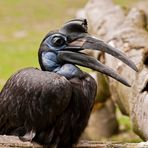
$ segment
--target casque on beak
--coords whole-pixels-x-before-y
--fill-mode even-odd
[[[91,69],[95,70],[112,77],[113,78],[117,80],[127,86],[130,86],[130,84],[123,78],[112,69],[109,67],[103,64],[99,61],[93,57],[87,55],[79,52],[80,50],[89,49],[102,51],[111,55],[117,58],[123,62],[136,71],[138,71],[138,70],[134,63],[122,52],[117,49],[116,49],[100,40],[96,39],[98,38],[91,37],[86,31],[85,33],[85,28],[83,27],[84,31],[83,29],[82,33],[74,32],[71,33],[74,39],[72,40],[74,41],[69,42],[67,47],[62,51],[59,51],[58,55],[58,59],[75,64],[82,66],[87,67]],[[68,28],[70,26],[69,24]],[[64,30],[65,32],[64,28],[62,31]],[[67,31],[69,28],[66,30]],[[80,26],[79,24],[78,26]],[[77,39],[76,37],[77,35]]]

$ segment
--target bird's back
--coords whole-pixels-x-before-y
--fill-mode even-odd
[[[57,148],[68,148],[72,147],[72,144],[76,144],[77,142],[84,130],[87,125],[91,112],[95,100],[96,90],[96,83],[93,78],[89,75],[88,74],[84,74],[83,77],[79,78],[75,78],[71,79],[70,80],[72,87],[72,96],[70,102],[68,106],[61,116],[59,118],[56,123],[56,125],[54,128],[54,133],[56,133],[56,135],[53,142],[57,143]]]
[[[71,147],[73,143],[76,143],[87,124],[91,111],[93,105],[96,92],[96,84],[93,78],[89,75],[85,73],[80,77],[74,78],[68,80],[64,77],[54,73],[42,71],[34,68],[27,68],[22,70],[21,70],[12,76],[10,78],[6,83],[1,92],[0,97],[0,134],[6,134],[11,135],[24,136],[27,132],[29,133],[34,132],[33,140],[39,143],[46,145],[56,145],[61,148]]]
[[[32,130],[33,126],[41,128],[41,129],[46,127],[47,125],[45,124],[53,124],[57,115],[60,115],[67,106],[71,97],[71,86],[68,80],[62,76],[60,76],[57,74],[49,72],[44,72],[34,68],[28,68],[21,70],[9,78],[9,79],[4,86],[0,94],[0,134],[9,134],[13,133],[16,129],[17,128],[21,126],[25,127],[28,130]]]

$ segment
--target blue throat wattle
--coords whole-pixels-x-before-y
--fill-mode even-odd
[[[76,66],[72,64],[62,64],[57,60],[57,56],[56,53],[52,52],[43,52],[42,55],[42,61],[44,66],[47,71],[49,71],[57,73],[64,76],[69,79],[70,78],[77,76],[79,76],[82,71]]]

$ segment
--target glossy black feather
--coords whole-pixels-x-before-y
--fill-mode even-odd
[[[24,135],[32,130],[35,131],[35,136],[33,140],[44,145],[48,145],[49,147],[53,144],[60,148],[63,147],[71,147],[73,143],[76,143],[82,132],[86,126],[90,115],[91,110],[93,105],[96,92],[96,84],[93,78],[91,78],[88,74],[84,73],[81,77],[73,78],[68,80],[64,77],[54,73],[43,71],[33,68],[26,68],[13,75],[6,83],[1,92],[0,97],[0,134],[16,135],[20,136]]]
[[[44,72],[40,70],[33,68],[27,68],[20,71],[11,77],[7,82],[1,92],[0,97],[0,134],[5,134],[13,132],[16,128],[20,126],[24,126],[27,130],[31,130],[35,127],[38,128],[43,129],[50,124],[53,124],[56,120],[56,116],[59,116],[65,109],[68,105],[71,97],[72,91],[71,85],[67,79],[54,73],[48,72]]]
[[[74,78],[70,80],[70,81],[72,88],[72,96],[68,106],[61,115],[61,116],[58,117],[57,121],[50,130],[45,132],[43,131],[36,136],[35,141],[39,141],[37,142],[44,144],[49,144],[57,145],[58,148],[68,148],[72,147],[72,144],[77,143],[77,142],[79,138],[86,126],[94,103],[94,100],[96,92],[96,84],[93,78],[88,75],[89,74],[84,74],[84,76],[80,78]]]

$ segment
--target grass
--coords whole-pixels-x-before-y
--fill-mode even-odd
[[[41,0],[37,1],[33,0],[31,1],[27,0],[0,0],[0,18],[1,22],[0,29],[0,65],[1,63],[0,70],[0,89],[4,85],[5,81],[9,78],[11,74],[20,69],[24,67],[34,66],[39,68],[37,57],[37,52],[40,43],[42,39],[48,31],[58,28],[62,24],[66,21],[70,19],[75,17],[75,13],[77,9],[83,7],[87,0],[56,0],[52,1],[48,0],[41,1]]]
[[[114,2],[122,6],[130,7],[132,4],[137,2],[139,0],[113,0]]]

